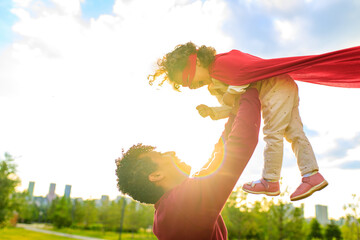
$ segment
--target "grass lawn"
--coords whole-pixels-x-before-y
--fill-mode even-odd
[[[63,237],[42,233],[31,231],[20,228],[3,228],[5,229],[0,229],[0,239],[3,240],[69,240],[72,238]]]
[[[82,230],[67,228],[63,228],[65,229],[52,229],[50,230],[64,233],[91,237],[96,238],[100,238],[108,240],[118,240],[119,238],[119,234],[114,232],[105,232],[105,233],[97,231],[86,230]],[[123,233],[121,239],[124,240],[153,240],[157,240],[157,239],[154,234],[150,233],[138,233],[134,234],[128,233]]]
[[[64,237],[42,233],[32,231],[21,228],[5,228],[0,230],[0,239],[3,240],[68,240],[73,238]],[[114,232],[105,232],[105,233],[97,231],[83,230],[72,229],[68,228],[60,229],[54,229],[47,227],[43,229],[52,231],[61,232],[63,233],[98,238],[109,240],[119,240],[119,234]],[[157,238],[151,233],[139,233],[135,234],[127,233],[123,233],[121,240],[156,240]]]

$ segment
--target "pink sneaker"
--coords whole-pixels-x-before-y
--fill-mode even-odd
[[[290,197],[290,201],[295,201],[303,199],[311,195],[316,191],[318,191],[324,188],[328,185],[328,183],[323,177],[320,173],[317,173],[313,175],[308,177],[304,177],[302,178],[302,182],[298,188],[296,190]]]
[[[278,196],[280,193],[280,186],[278,181],[276,182],[269,182],[262,178],[261,180],[260,178],[260,183],[256,183],[253,181],[254,182],[245,183],[242,187],[242,189],[246,192],[256,194],[265,194],[269,196]]]

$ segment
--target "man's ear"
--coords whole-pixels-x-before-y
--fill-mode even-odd
[[[165,178],[164,174],[160,171],[156,171],[152,173],[148,176],[149,181],[153,182],[157,182]]]

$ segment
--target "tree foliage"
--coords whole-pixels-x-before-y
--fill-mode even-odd
[[[276,240],[285,239],[304,240],[305,232],[304,228],[305,222],[303,215],[303,209],[294,207],[292,204],[287,203],[280,197],[276,202],[273,200],[269,201],[265,198],[259,201],[249,204],[247,200],[247,194],[238,189],[230,196],[227,204],[224,209],[222,214],[226,223],[229,235],[229,239],[272,239]]]
[[[13,212],[16,208],[16,204],[12,200],[12,196],[15,192],[15,187],[19,184],[20,180],[16,175],[16,165],[13,163],[14,161],[13,157],[9,154],[5,152],[5,159],[0,161],[0,226],[3,226],[8,219],[12,217]]]
[[[51,204],[49,215],[49,217],[55,227],[58,228],[68,227],[72,225],[72,205],[70,199],[65,197],[61,197],[63,198],[57,198],[52,201]]]
[[[13,196],[12,198],[16,205],[17,210],[19,214],[19,217],[18,222],[25,223],[31,223],[38,220],[39,218],[40,208],[32,201],[30,196],[28,192],[26,191],[22,191],[24,192],[16,192]]]
[[[345,239],[354,240],[360,240],[360,197],[359,197],[355,194],[352,195],[353,201],[354,202],[350,203],[349,203],[344,206],[344,210],[347,212],[346,217],[345,225],[343,227],[343,236]]]
[[[326,240],[341,240],[342,238],[341,230],[340,229],[338,225],[337,226],[333,220],[326,226],[325,235]]]
[[[309,240],[316,239],[323,239],[322,231],[320,223],[315,219],[317,218],[315,218],[311,220],[310,225],[311,230],[308,236],[308,238]]]

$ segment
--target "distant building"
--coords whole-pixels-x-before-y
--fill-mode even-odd
[[[28,187],[28,192],[31,198],[33,197],[34,189],[35,182],[31,181],[30,180]]]
[[[109,201],[109,196],[107,195],[102,195],[100,199],[95,199],[95,203],[97,207],[101,206],[105,203]]]
[[[302,211],[301,217],[304,218],[305,218],[304,213],[304,203],[301,203],[300,207]]]
[[[347,220],[343,217],[342,217],[336,221],[336,224],[340,226],[344,225],[346,221]]]
[[[107,195],[102,195],[101,198],[101,202],[109,201],[109,196]]]
[[[120,200],[124,197],[122,196],[117,196],[115,200],[115,202],[117,202],[122,201]]]
[[[71,190],[71,185],[66,185],[65,188],[64,197],[66,198],[70,198]]]
[[[329,224],[330,222],[328,218],[328,207],[323,205],[315,205],[316,214],[316,218],[319,223],[323,225]]]
[[[82,198],[78,197],[79,198],[76,198],[73,200],[81,203],[84,201]]]
[[[42,206],[46,206],[48,205],[48,201],[47,198],[40,196],[34,196],[33,200],[34,202],[38,207]]]
[[[56,185],[55,183],[51,183],[49,188],[49,192],[47,196],[48,202],[50,203],[56,198],[55,191]]]

